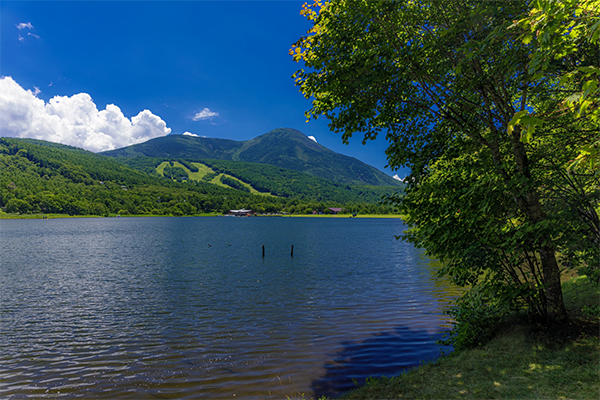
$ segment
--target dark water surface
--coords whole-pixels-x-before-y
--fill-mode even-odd
[[[394,239],[404,228],[399,219],[237,218],[126,218],[31,220],[0,220],[0,396],[4,398],[276,398],[331,395],[353,388],[353,378],[361,382],[370,376],[393,375],[439,355],[438,339],[445,321],[441,312],[453,290],[432,279],[433,265],[410,245]],[[294,245],[294,258],[290,257],[290,246]],[[266,256],[260,255],[264,243]]]

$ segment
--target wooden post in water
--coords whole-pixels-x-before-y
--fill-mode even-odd
[[[266,246],[262,245],[262,256],[264,259],[265,255],[265,247]]]
[[[294,248],[293,244],[292,246],[291,244],[291,256],[293,259]]]

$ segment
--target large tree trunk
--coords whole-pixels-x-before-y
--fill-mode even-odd
[[[543,283],[544,287],[543,291],[545,296],[546,321],[548,325],[560,324],[568,321],[568,316],[564,304],[561,281],[561,274],[556,255],[555,249],[552,245],[552,238],[546,234],[541,237],[541,246],[537,249],[542,265]],[[524,197],[518,199],[519,206],[531,222],[538,224],[546,220],[546,216],[543,210],[536,192],[531,192]]]
[[[559,267],[556,258],[556,254],[554,249],[548,246],[542,246],[539,252],[541,258],[545,290],[546,304],[546,321],[548,325],[560,324],[568,321],[568,316],[564,304],[561,282],[561,276]]]
[[[568,315],[565,308],[562,290],[560,269],[557,261],[555,248],[552,245],[552,239],[549,235],[544,234],[541,239],[541,246],[537,251],[540,256],[542,267],[543,281],[546,304],[546,321],[548,325],[560,324],[568,321]],[[525,195],[517,195],[516,198],[518,206],[527,216],[532,223],[537,224],[544,222],[547,218],[541,204],[538,192],[530,186],[526,191]],[[532,177],[530,171],[528,158],[523,144],[520,140],[520,131],[514,133],[511,138],[513,147],[513,151],[518,171],[526,178],[526,182],[531,182]]]

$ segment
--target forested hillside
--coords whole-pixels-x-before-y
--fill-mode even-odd
[[[312,197],[309,190],[298,189],[299,196],[270,196],[252,195],[249,191],[220,186],[206,182],[189,180],[182,182],[160,176],[155,169],[155,163],[162,160],[138,160],[145,166],[152,165],[151,174],[135,170],[111,158],[71,147],[40,141],[25,139],[0,138],[0,209],[9,213],[52,213],[76,215],[144,214],[163,215],[192,215],[200,213],[225,213],[231,209],[246,208],[262,212],[292,212],[307,213],[326,211],[328,207],[343,207],[350,211],[385,213],[392,211],[390,207],[374,205],[378,198],[372,193],[366,195],[349,188],[340,188],[337,192],[333,189],[325,195],[318,194],[321,187],[315,187]],[[185,165],[194,169],[194,164],[181,160]]]
[[[404,186],[400,182],[355,158],[339,154],[313,141],[295,129],[279,128],[251,140],[238,142],[229,140],[176,135],[171,135],[150,140],[144,143],[102,153],[111,157],[124,158],[134,158],[147,157],[168,159],[215,160],[239,161],[265,164],[300,172],[346,185]]]
[[[225,174],[234,177],[247,184],[256,191],[281,197],[322,201],[372,203],[378,203],[384,195],[389,195],[400,191],[403,187],[393,186],[349,185],[337,183],[329,180],[292,170],[263,164],[222,160],[201,160],[137,157],[118,159],[122,162],[133,168],[148,174],[167,176],[176,180],[198,180],[206,182],[211,182],[221,174]],[[157,174],[158,167],[166,161],[173,164]],[[199,166],[203,169],[204,173],[199,173]],[[238,188],[234,182],[232,187]]]

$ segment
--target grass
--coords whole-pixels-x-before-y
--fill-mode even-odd
[[[192,163],[192,164],[198,168],[198,172],[193,172],[187,169],[187,168],[180,164],[178,165],[185,169],[189,176],[189,179],[200,181],[206,175],[214,172],[211,168],[204,164],[196,162]]]
[[[191,163],[198,168],[198,172],[193,172],[177,161],[173,161],[173,166],[181,168],[187,172],[189,180],[201,181],[203,177],[210,173],[214,173],[215,171],[206,165],[198,162]],[[250,193],[273,197],[272,193],[266,193],[258,191],[248,184],[231,175],[220,173],[213,178],[209,183],[228,188],[229,186],[221,182],[220,177],[225,176],[238,181],[242,185],[249,189]],[[170,164],[170,162],[166,161],[159,164],[156,168],[156,170],[159,174],[164,176],[164,170],[166,166]]]
[[[13,214],[0,212],[0,220],[5,219],[46,219],[79,218],[112,218],[117,217],[118,214],[111,213],[107,216],[109,217],[96,215],[79,215],[57,214]],[[125,215],[118,215],[123,218],[142,217],[175,217],[171,215],[137,214],[129,214]],[[192,215],[180,216],[183,217],[211,217],[220,216],[221,214],[213,212],[211,213],[200,213]]]
[[[0,211],[0,219],[37,219],[76,218],[103,218],[106,216],[90,215],[81,215],[55,214],[17,214],[5,213]],[[278,215],[282,217],[300,217],[323,218],[348,218],[351,216],[347,214],[341,215],[342,214],[334,215],[311,215],[307,214],[305,215],[300,214],[296,215]],[[359,215],[353,218],[401,218],[401,216],[394,214],[381,215],[369,214]],[[125,215],[119,215],[122,217],[166,217],[174,215],[133,214],[129,214]],[[211,212],[209,213],[200,213],[192,215],[188,215],[185,217],[209,217],[221,216],[224,215],[216,212]],[[112,213],[107,217],[116,217],[117,214]]]
[[[156,171],[161,175],[164,176],[164,170],[167,165],[169,165],[169,162],[163,162],[156,167]]]
[[[199,181],[206,175],[215,172],[211,168],[203,164],[199,163],[191,163],[199,169],[198,172],[192,172],[186,167],[180,163],[176,161],[174,161],[172,166],[180,168],[186,171],[190,180],[194,180]],[[164,161],[156,167],[156,170],[159,174],[164,176],[164,169],[172,162]],[[224,184],[220,186],[225,186]]]
[[[46,219],[69,218],[100,218],[96,215],[79,215],[57,214],[15,214],[0,212],[0,219]]]
[[[354,217],[350,214],[287,214],[283,217],[301,217],[322,218],[398,218],[402,219],[402,216],[398,214],[359,214]]]
[[[600,399],[600,346],[598,325],[599,321],[600,289],[585,277],[578,277],[564,283],[563,288],[566,306],[573,322],[561,332],[548,331],[523,323],[515,322],[507,326],[490,342],[477,348],[453,353],[432,363],[423,365],[392,378],[369,379],[366,385],[344,395],[342,399],[390,399],[395,398],[446,399]]]

